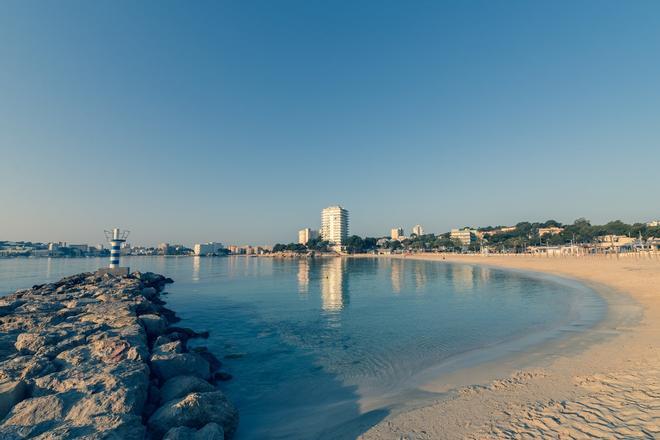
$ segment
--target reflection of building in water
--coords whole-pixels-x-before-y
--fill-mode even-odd
[[[480,267],[482,268],[479,268],[480,280],[481,284],[485,284],[490,280],[491,276],[491,269],[487,267]]]
[[[400,293],[403,279],[403,261],[396,259],[391,261],[391,279],[392,291],[395,293]]]
[[[414,266],[414,272],[415,286],[417,291],[421,291],[426,287],[427,279],[427,271],[428,265],[423,262],[418,262]]]
[[[344,264],[345,260],[342,258],[330,258],[321,265],[321,278],[320,282],[322,305],[323,310],[330,311],[338,311],[344,308],[348,303],[347,281],[344,270]]]
[[[297,275],[298,283],[298,291],[300,294],[304,294],[308,293],[310,268],[309,261],[306,259],[302,259],[298,261],[298,271]]]
[[[470,265],[454,264],[452,267],[452,279],[455,290],[459,291],[463,291],[472,290],[474,286],[474,267]]]
[[[200,257],[198,256],[193,256],[192,259],[193,266],[192,269],[192,280],[196,282],[197,281],[199,281],[200,265]]]

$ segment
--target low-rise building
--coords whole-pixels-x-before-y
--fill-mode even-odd
[[[480,239],[484,238],[486,236],[491,236],[510,232],[514,232],[516,230],[516,226],[511,226],[509,227],[501,227],[493,229],[487,230],[483,230],[474,232],[476,237]]]
[[[660,251],[660,238],[651,237],[649,238],[648,238],[646,243],[649,250],[656,251]]]
[[[560,234],[565,229],[561,227],[543,227],[545,228],[540,228],[538,229],[538,233],[539,237],[543,237],[545,235],[555,235]]]
[[[168,243],[161,243],[157,246],[158,252],[158,253],[163,255],[167,255],[171,253],[170,244]]]
[[[298,231],[298,243],[301,244],[306,245],[310,240],[315,239],[319,237],[319,232],[310,228],[305,228]]]
[[[616,251],[618,252],[632,249],[636,240],[635,238],[610,234],[611,235],[607,235],[596,237],[596,248],[601,250],[608,251]]]
[[[199,256],[213,255],[217,255],[221,253],[224,249],[223,243],[211,242],[201,244],[194,244],[194,255]]]
[[[469,246],[472,242],[475,235],[475,231],[473,231],[469,228],[464,228],[462,229],[452,229],[450,233],[450,237],[452,240],[460,242],[464,246]]]

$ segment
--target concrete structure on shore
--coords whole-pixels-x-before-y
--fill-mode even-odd
[[[343,245],[348,237],[349,225],[349,214],[347,210],[338,205],[334,205],[326,208],[322,210],[321,219],[321,228],[320,233],[321,237],[324,241],[328,241],[332,245],[339,246]]]
[[[399,240],[403,239],[404,235],[404,229],[400,227],[396,227],[398,228],[392,228],[391,231],[390,236],[392,240]]]
[[[310,228],[305,228],[298,231],[298,243],[301,244],[306,245],[309,241],[313,239],[318,238],[319,234],[319,232]]]
[[[424,231],[422,226],[418,224],[419,225],[415,225],[412,229],[412,234],[414,234],[418,236],[420,236],[424,235]]]

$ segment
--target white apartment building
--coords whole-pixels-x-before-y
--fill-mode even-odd
[[[399,227],[395,228],[392,228],[391,231],[390,236],[392,240],[401,240],[404,236],[404,232],[403,228]]]
[[[203,255],[211,255],[216,254],[225,247],[221,243],[213,242],[209,242],[204,244],[194,244],[194,254],[198,256]]]
[[[423,227],[422,226],[418,224],[419,225],[415,225],[412,229],[412,234],[414,234],[418,236],[420,236],[424,235]]]
[[[333,245],[342,245],[348,237],[349,225],[349,214],[347,210],[338,205],[334,205],[326,208],[322,210],[321,219],[321,227],[320,234],[322,239]]]
[[[305,245],[311,240],[319,237],[318,231],[314,230],[310,228],[305,228],[298,231],[298,243],[301,244]]]
[[[472,230],[468,228],[462,229],[452,229],[450,235],[450,239],[459,241],[463,246],[469,246],[472,241],[473,234]]]

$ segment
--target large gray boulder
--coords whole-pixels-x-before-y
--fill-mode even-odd
[[[182,398],[191,393],[196,392],[207,392],[214,391],[217,389],[208,382],[196,376],[184,375],[172,377],[164,383],[160,390],[160,399],[162,403],[164,403],[170,400]]]
[[[146,314],[139,317],[140,322],[143,326],[148,336],[154,338],[162,334],[166,331],[167,327],[167,320],[159,315],[151,314]]]
[[[224,431],[222,427],[215,423],[210,423],[198,430],[186,427],[178,427],[170,429],[163,438],[163,440],[225,440]]]
[[[199,429],[210,423],[216,423],[222,427],[226,436],[230,438],[236,430],[238,422],[238,414],[235,408],[227,399],[221,391],[202,393],[192,393],[180,399],[172,400],[163,405],[149,418],[148,425],[151,430],[158,435],[163,435],[173,428],[181,426]]]
[[[211,374],[210,365],[205,359],[198,355],[193,353],[158,353],[151,356],[151,364],[152,370],[160,379],[164,381],[179,375],[191,375],[199,377],[203,379],[209,379]]]

